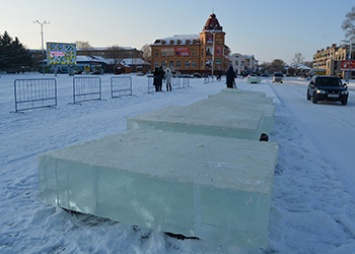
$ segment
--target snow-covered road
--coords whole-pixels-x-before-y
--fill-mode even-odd
[[[289,79],[282,85],[275,85],[271,86],[272,89],[287,110],[299,123],[304,132],[312,142],[316,145],[326,162],[331,165],[339,178],[346,187],[347,191],[355,198],[355,190],[354,186],[355,174],[354,158],[355,154],[355,97],[350,94],[355,92],[350,90],[349,102],[347,106],[342,106],[340,102],[318,102],[318,104],[314,104],[306,99],[307,81],[302,81]],[[318,158],[314,159],[313,163],[317,162]],[[312,162],[310,161],[310,167]]]

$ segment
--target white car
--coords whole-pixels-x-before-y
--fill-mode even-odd
[[[276,83],[274,82],[280,83],[282,84],[283,82],[283,78],[284,76],[282,72],[275,72],[272,79],[272,83]]]
[[[261,83],[261,78],[258,76],[254,74],[251,74],[247,76],[247,82],[251,84],[254,84]]]

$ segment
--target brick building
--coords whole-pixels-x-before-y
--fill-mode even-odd
[[[337,46],[337,44],[333,44],[324,49],[318,50],[313,56],[313,69],[318,70],[323,70],[319,73],[329,75],[336,75],[344,78],[349,74],[341,68],[341,61],[349,59],[349,55],[351,54],[351,59],[355,59],[355,47],[352,48],[351,53],[349,45],[343,45]],[[350,71],[350,78],[355,78],[355,71]]]
[[[153,71],[155,67],[171,68],[174,71],[186,74],[199,73],[212,75],[212,71],[214,75],[219,73],[223,75],[229,66],[229,57],[230,51],[229,47],[225,45],[225,33],[214,13],[212,13],[209,17],[203,29],[199,34],[193,35],[175,35],[171,37],[156,39],[154,43],[150,45],[152,54],[151,67]]]

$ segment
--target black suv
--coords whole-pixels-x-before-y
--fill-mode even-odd
[[[317,102],[322,100],[335,101],[341,101],[342,105],[346,105],[348,101],[349,94],[347,88],[347,83],[342,84],[342,82],[340,78],[333,76],[313,76],[308,86],[307,93],[307,100],[312,100],[313,103],[317,103]]]

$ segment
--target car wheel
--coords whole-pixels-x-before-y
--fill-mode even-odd
[[[310,100],[311,98],[311,97],[308,90],[307,91],[307,100]]]
[[[317,104],[318,100],[317,100],[316,96],[313,95],[312,98],[312,102],[315,104]]]
[[[347,100],[343,100],[342,99],[341,104],[345,106],[346,104],[347,106]]]

